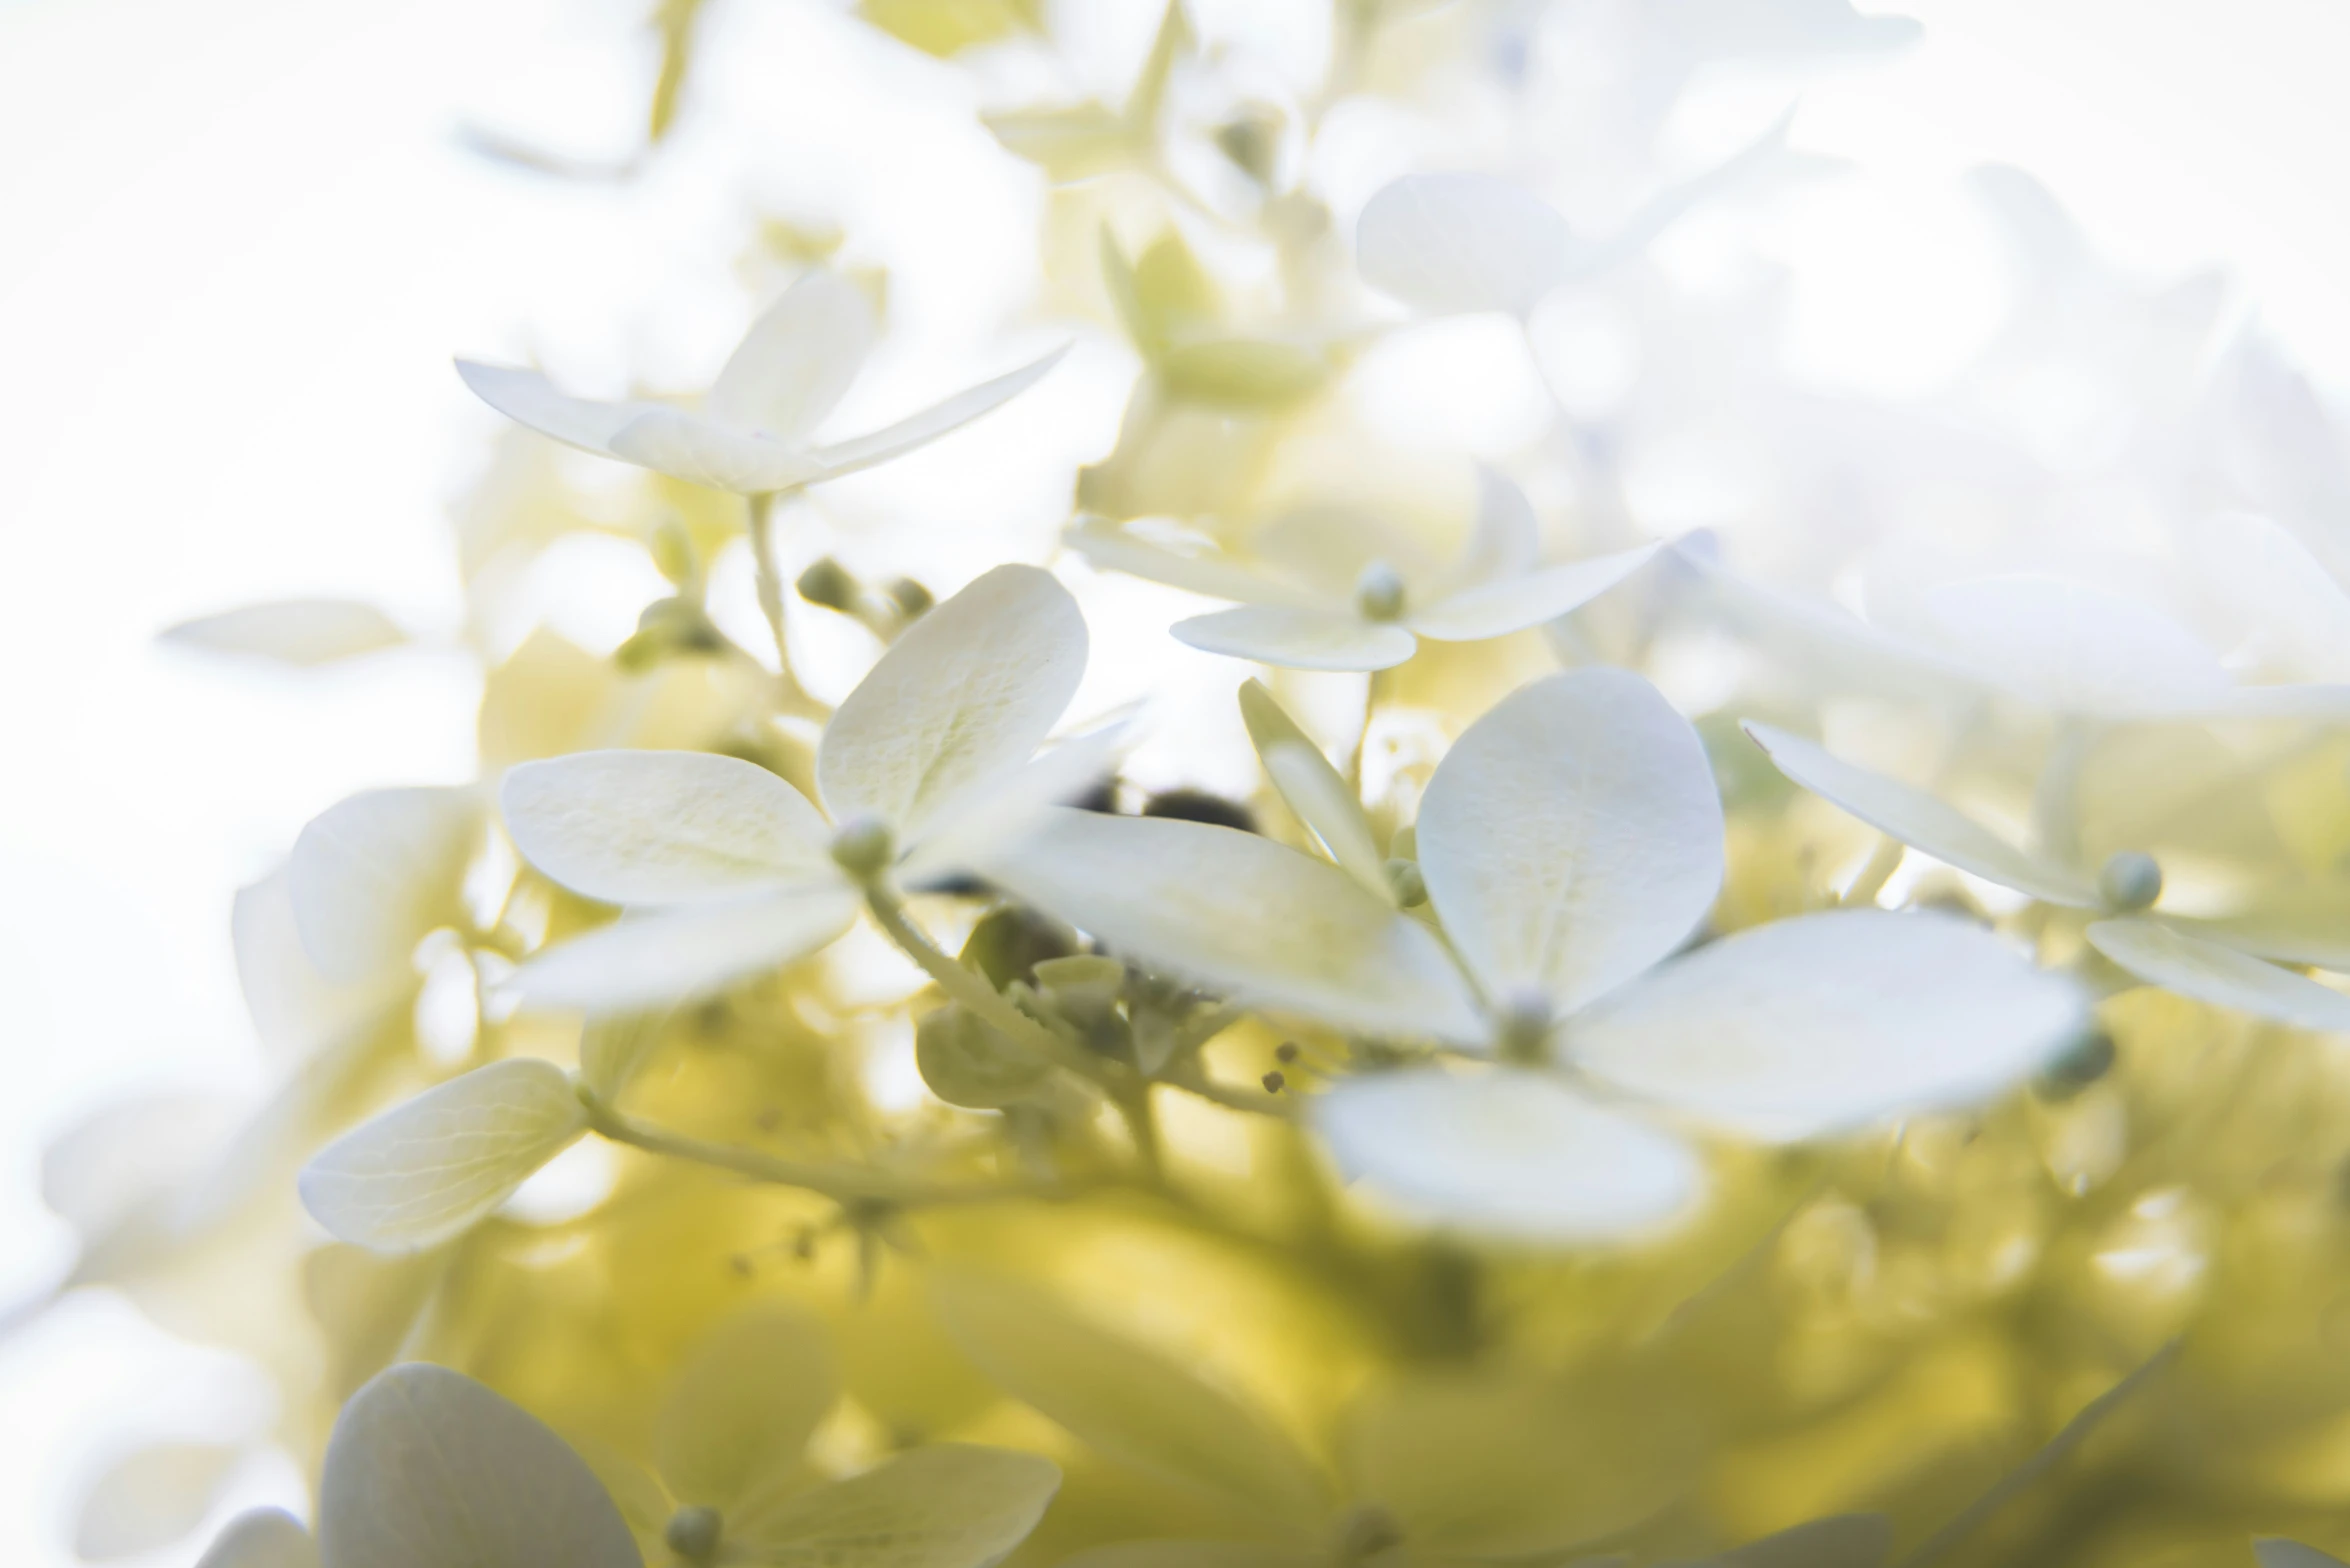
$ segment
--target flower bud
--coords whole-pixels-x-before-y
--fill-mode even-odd
[[[677,1556],[691,1563],[708,1563],[716,1557],[722,1532],[722,1518],[718,1510],[701,1504],[680,1508],[671,1518],[663,1532],[664,1541]]]
[[[1501,1002],[1494,1019],[1498,1052],[1504,1059],[1524,1063],[1538,1063],[1547,1060],[1548,1038],[1555,1018],[1550,997],[1537,990],[1527,989],[1515,993]]]
[[[835,863],[852,877],[862,880],[876,876],[891,864],[895,853],[894,835],[888,823],[875,816],[866,815],[854,818],[837,829],[831,841],[830,852]]]
[[[1426,901],[1427,891],[1422,873],[1416,862],[1410,859],[1392,858],[1385,862],[1385,871],[1389,885],[1399,905],[1404,908],[1415,908]]]
[[[1405,583],[1395,568],[1383,560],[1373,560],[1363,568],[1356,582],[1355,600],[1358,611],[1367,619],[1378,622],[1393,622],[1403,617],[1406,601]]]
[[[2043,1099],[2059,1102],[2070,1098],[2111,1071],[2117,1055],[2115,1043],[2110,1035],[2100,1029],[2086,1032],[2072,1045],[2044,1068],[2035,1086]]]
[[[697,556],[690,536],[676,517],[663,517],[648,545],[655,568],[672,584],[682,587],[695,577],[698,565]]]
[[[794,587],[803,601],[844,613],[853,612],[862,590],[854,576],[828,555],[812,563],[800,574]]]
[[[933,594],[921,583],[909,577],[901,577],[889,582],[885,591],[902,621],[909,623],[926,613],[936,602]]]
[[[1243,107],[1233,119],[1218,127],[1214,133],[1215,143],[1228,159],[1260,185],[1272,185],[1280,153],[1283,121],[1279,110],[1270,105],[1253,103]]]
[[[2122,851],[2114,854],[2106,862],[2098,877],[2098,894],[2106,909],[2114,913],[2134,913],[2151,907],[2160,897],[2164,880],[2159,865],[2151,856],[2138,851]]]

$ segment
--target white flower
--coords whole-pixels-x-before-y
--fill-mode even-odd
[[[699,752],[601,750],[520,765],[508,773],[502,793],[506,823],[522,855],[555,881],[587,897],[624,906],[624,918],[528,962],[514,980],[527,1005],[608,1013],[704,993],[818,950],[848,928],[874,875],[912,886],[950,876],[1018,830],[1040,807],[1083,791],[1107,765],[1115,733],[1100,730],[1029,762],[1074,694],[1086,664],[1085,622],[1066,589],[1036,567],[996,567],[913,624],[841,705],[822,737],[815,770],[822,808],[768,770],[737,759]]]
[[[849,389],[873,344],[875,328],[870,307],[856,286],[821,267],[803,274],[751,327],[695,411],[649,401],[602,402],[568,396],[535,371],[459,360],[458,370],[470,389],[503,414],[557,441],[693,483],[746,495],[772,494],[839,477],[898,457],[982,416],[1032,385],[1056,363],[1065,349],[973,387],[876,432],[837,442],[818,443],[813,434]]]
[[[2337,943],[2304,943],[2272,931],[2152,912],[2163,888],[2159,864],[2143,853],[2121,852],[2093,871],[2042,845],[2030,852],[2007,841],[1932,794],[1837,759],[1813,742],[1752,722],[1744,728],[1788,777],[1888,835],[1954,867],[2050,904],[2102,913],[2086,930],[2095,949],[2140,979],[2189,997],[2305,1028],[2350,1031],[2350,996],[2262,959],[2267,957],[2350,967],[2350,958]]]
[[[2034,969],[1988,932],[1950,917],[1855,911],[1806,916],[1741,933],[1666,962],[1711,908],[1722,873],[1722,815],[1711,771],[1695,731],[1641,678],[1592,668],[1543,679],[1510,696],[1462,734],[1429,783],[1416,827],[1418,870],[1444,938],[1344,872],[1251,836],[1207,825],[1060,814],[985,867],[1004,886],[1125,953],[1225,990],[1240,1002],[1301,1012],[1368,1035],[1429,1038],[1504,1056],[1509,1064],[1462,1074],[1433,1066],[1347,1079],[1316,1102],[1316,1118],[1344,1168],[1427,1217],[1506,1236],[1573,1240],[1639,1229],[1680,1209],[1695,1185],[1695,1161],[1678,1139],[1531,1065],[1557,1057],[1584,1085],[1709,1125],[1772,1140],[1808,1139],[1902,1112],[1980,1101],[2035,1069],[2077,1035],[2083,1007],[2072,984]]]
[[[1484,471],[1475,528],[1459,559],[1442,567],[1361,519],[1324,512],[1297,513],[1262,531],[1252,563],[1182,555],[1115,528],[1096,525],[1073,529],[1068,542],[1094,564],[1203,594],[1240,601],[1241,607],[1182,620],[1172,633],[1190,646],[1285,668],[1368,672],[1401,664],[1412,656],[1422,635],[1440,641],[1480,641],[1533,627],[1566,614],[1611,588],[1647,561],[1658,547],[1648,545],[1576,562],[1537,567],[1538,524],[1522,492],[1503,475]]]

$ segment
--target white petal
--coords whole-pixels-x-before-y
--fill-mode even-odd
[[[334,1049],[376,1028],[391,1007],[404,1005],[417,980],[404,965],[347,985],[326,979],[303,945],[285,871],[239,890],[232,904],[231,934],[239,983],[250,1018],[265,1050],[278,1062],[299,1062]]]
[[[539,372],[519,368],[495,366],[459,359],[455,366],[468,387],[493,408],[520,424],[560,442],[603,456],[615,456],[611,442],[623,427],[661,405],[641,401],[607,402],[576,398],[560,392]]]
[[[1516,186],[1491,176],[1461,173],[1410,176],[1391,183],[1372,197],[1362,210],[1357,237],[1360,269],[1366,281],[1420,311],[1435,314],[1499,311],[1526,314],[1563,275],[1571,258],[1572,237],[1565,219],[1545,202]]]
[[[643,411],[612,435],[610,455],[690,483],[744,495],[771,493],[799,487],[825,476],[824,465],[804,448],[681,409],[658,406]]]
[[[1475,641],[1504,635],[1559,618],[1603,594],[1646,563],[1660,547],[1652,544],[1585,560],[1557,564],[1505,580],[1489,582],[1448,595],[1409,615],[1414,631],[1439,641]]]
[[[1982,675],[1932,647],[1892,633],[1848,613],[1831,602],[1788,593],[1729,570],[1692,541],[1674,547],[1675,563],[1695,573],[1704,585],[1704,609],[1789,667],[1814,692],[1869,691],[1936,700],[1971,699],[1981,694]]]
[[[242,1513],[231,1520],[197,1563],[197,1568],[318,1568],[319,1558],[316,1544],[301,1523],[279,1508],[257,1508]]]
[[[2098,895],[2089,881],[2052,864],[2042,864],[1935,797],[1903,783],[1838,760],[1816,744],[1764,725],[1751,722],[1742,727],[1786,776],[1877,829],[1956,868],[2051,903],[2080,908],[2096,907]]]
[[[490,1064],[434,1087],[347,1133],[313,1158],[300,1175],[299,1188],[304,1207],[337,1239],[378,1252],[421,1251],[459,1235],[493,1211],[528,1177],[574,1141],[586,1128],[586,1113],[564,1072],[543,1060],[520,1058]]]
[[[897,868],[900,883],[913,887],[968,871],[992,855],[1010,849],[1040,822],[1049,808],[1077,799],[1115,774],[1118,759],[1135,738],[1127,723],[1113,722],[1061,742],[1021,767],[983,779],[946,802]]]
[[[227,1485],[243,1453],[235,1446],[209,1443],[169,1443],[140,1449],[108,1468],[83,1501],[75,1526],[74,1551],[83,1560],[96,1561],[149,1553],[183,1540],[199,1527]]]
[[[2350,684],[2287,683],[2281,684],[2238,686],[2218,695],[2200,700],[2184,700],[2150,713],[2155,717],[2221,721],[2263,719],[2329,721],[2350,720]]]
[[[1593,1104],[1550,1074],[1504,1069],[1467,1075],[1426,1068],[1348,1078],[1313,1102],[1313,1119],[1342,1171],[1416,1219],[1453,1230],[1520,1242],[1572,1244],[1618,1238],[1653,1229],[1688,1207],[1698,1187],[1699,1165],[1687,1145],[1664,1131]]]
[[[1331,1488],[1312,1460],[1278,1427],[1178,1361],[1070,1310],[1057,1300],[1022,1284],[966,1273],[942,1273],[933,1276],[933,1304],[947,1334],[993,1385],[1038,1411],[1116,1463],[1252,1509],[1269,1520],[1310,1527],[1321,1524]]]
[[[840,1396],[839,1375],[827,1327],[813,1312],[784,1300],[746,1305],[701,1338],[668,1386],[655,1420],[651,1449],[663,1483],[680,1503],[717,1507],[733,1527],[743,1506],[758,1500],[767,1490],[799,1480],[807,1440]]]
[[[506,824],[520,854],[551,879],[587,897],[614,904],[657,905],[731,895],[782,882],[809,882],[830,876],[829,826],[800,791],[768,770],[738,758],[698,752],[614,750],[579,753],[516,766],[505,776],[501,798]]]
[[[2282,1538],[2268,1537],[2254,1541],[2254,1550],[2260,1568],[2346,1568],[2341,1559],[2303,1544]]]
[[[640,1010],[709,995],[760,972],[776,968],[820,950],[841,935],[855,919],[860,897],[841,880],[788,888],[750,898],[701,903],[622,919],[557,946],[525,963],[510,981],[522,1007],[539,1011],[578,1011],[592,1016]]]
[[[1310,592],[1267,576],[1250,566],[1216,555],[1185,556],[1112,525],[1096,521],[1080,524],[1067,531],[1063,540],[1097,569],[1117,571],[1201,595],[1240,602],[1307,606],[1317,601]]]
[[[893,826],[903,841],[917,837],[933,813],[960,792],[1027,761],[1066,708],[1083,675],[1087,648],[1086,626],[1073,598],[1049,573],[1027,565],[997,566],[919,619],[900,636],[838,709],[823,735],[816,769],[821,798],[836,824],[870,814]]]
[[[809,1490],[729,1524],[753,1561],[781,1568],[990,1568],[1028,1537],[1059,1487],[1060,1471],[1051,1461],[1033,1453],[955,1444],[934,1444],[905,1453],[855,1477]]]
[[[1695,951],[1618,993],[1568,1025],[1567,1054],[1595,1078],[1747,1136],[1790,1141],[1847,1129],[1887,1116],[1981,1102],[2036,1071],[2075,1040],[2086,1021],[2085,998],[2073,983],[2029,965],[1995,935],[1964,920],[1936,914],[1851,910],[1798,917],[1745,931]]]
[[[2196,1000],[2249,1013],[2297,1027],[2328,1031],[2350,1030],[2350,997],[2314,980],[2231,948],[2193,936],[2156,920],[2131,918],[2092,923],[2086,937],[2099,952],[2142,980]]]
[[[1374,671],[1408,661],[1418,646],[1412,633],[1400,625],[1370,622],[1345,611],[1265,605],[1249,605],[1183,620],[1172,627],[1173,635],[1191,647],[1279,667],[1331,671]]]
[[[835,478],[888,461],[941,438],[994,410],[1043,378],[1067,352],[1066,345],[1017,370],[971,387],[900,421],[869,434],[819,448],[815,454],[826,478]]]
[[[1467,544],[1444,578],[1446,593],[1521,576],[1534,567],[1539,555],[1539,523],[1523,488],[1495,469],[1479,467],[1479,506]]]
[[[392,1367],[369,1382],[343,1409],[327,1448],[319,1497],[321,1557],[337,1568],[641,1568],[641,1557],[624,1520],[594,1475],[563,1441],[534,1417],[469,1378],[441,1367],[414,1363]]]
[[[2120,717],[2159,713],[2223,700],[2233,684],[2214,655],[2187,628],[2149,606],[2090,587],[2053,578],[2018,575],[1947,584],[1928,593],[1925,604],[1936,642],[1994,682],[2032,701],[2071,713]]]
[[[1723,876],[1722,813],[1713,773],[1697,733],[1645,679],[1615,669],[1586,669],[1544,678],[1507,697],[1461,735],[1430,781],[1417,823],[1417,850],[1431,902],[1464,961],[1495,1003],[1535,990],[1565,1014],[1626,981],[1677,948],[1709,910]]]
[[[2331,681],[2350,677],[2350,596],[2311,552],[2292,533],[2268,518],[2234,512],[2209,519],[2192,533],[2197,581],[2246,620],[2253,651],[2292,680]]]
[[[316,667],[401,645],[409,640],[405,631],[374,605],[355,600],[317,598],[287,600],[252,605],[177,624],[160,634],[160,640],[178,646],[247,657],[302,668]]]
[[[1263,766],[1278,792],[1336,862],[1367,889],[1392,903],[1394,894],[1385,872],[1385,863],[1357,794],[1261,682],[1251,678],[1242,684],[1238,696],[1245,725]]]
[[[460,884],[480,834],[480,799],[472,789],[419,787],[366,791],[344,800],[311,821],[298,836],[286,870],[287,886],[302,944],[326,979],[359,984],[407,969],[418,942],[432,930],[458,917]]]
[[[713,419],[728,425],[764,433],[794,444],[801,443],[842,399],[862,367],[876,337],[872,309],[863,291],[826,267],[807,270],[750,327],[708,392],[704,406]]]
[[[1224,991],[1242,1003],[1299,1012],[1379,1036],[1481,1041],[1485,1032],[1456,972],[1427,928],[1366,892],[1336,868],[1246,832],[1182,820],[1118,817],[1060,809],[1034,834],[984,868],[989,877],[1032,904],[1098,937],[1113,950]]]

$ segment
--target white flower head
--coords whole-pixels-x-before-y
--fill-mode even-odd
[[[568,889],[625,908],[624,918],[526,963],[515,982],[526,1005],[609,1013],[704,993],[823,948],[848,927],[874,877],[913,887],[950,876],[1019,831],[1040,808],[1083,791],[1109,763],[1117,732],[1101,729],[1030,761],[1074,694],[1086,663],[1086,627],[1072,597],[1043,570],[1014,564],[992,570],[925,615],[903,634],[841,705],[822,737],[815,770],[821,806],[769,771],[739,759],[698,752],[602,750],[524,764],[508,773],[502,795],[507,826],[524,858]]]
[[[1539,680],[1505,700],[1465,732],[1430,780],[1416,829],[1418,869],[1443,938],[1341,870],[1244,834],[1197,824],[1058,816],[987,867],[1007,887],[1119,949],[1259,1005],[1307,1013],[1343,1028],[1498,1052],[1509,1064],[1464,1075],[1433,1067],[1346,1079],[1315,1103],[1316,1118],[1345,1168],[1427,1217],[1503,1235],[1576,1240],[1642,1228],[1680,1209],[1695,1186],[1695,1159],[1676,1138],[1591,1096],[1590,1091],[1749,1136],[1792,1141],[1847,1129],[1885,1115],[1981,1100],[2042,1064],[2078,1033],[2082,999],[2071,984],[2035,970],[1989,933],[1950,917],[1845,911],[1777,922],[1671,958],[1710,909],[1722,875],[1722,808],[1697,733],[1641,678],[1594,668]],[[1583,1088],[1536,1068],[1563,1061]]]
[[[2191,919],[2155,910],[2163,889],[2161,870],[2154,858],[2136,851],[2118,852],[2097,868],[2080,866],[2047,844],[2020,848],[1928,792],[1838,759],[1816,743],[1754,722],[1744,728],[1786,776],[1896,840],[1963,871],[2057,906],[2100,913],[2085,932],[2091,945],[2134,977],[2188,997],[2307,1029],[2350,1030],[2350,996],[2266,960],[2273,958],[2350,969],[2350,953],[2336,940],[2310,944],[2272,930]]]
[[[875,340],[872,307],[858,287],[827,268],[805,272],[749,330],[695,410],[642,400],[607,402],[571,397],[535,371],[459,360],[459,373],[474,392],[504,415],[559,442],[710,488],[748,495],[773,494],[840,477],[894,459],[988,413],[1039,380],[1067,350],[1058,350],[1012,372],[979,384],[878,431],[834,443],[818,442],[814,434],[852,385]]]
[[[1482,470],[1479,508],[1469,541],[1455,562],[1439,565],[1361,518],[1323,510],[1296,513],[1262,531],[1251,562],[1184,556],[1108,526],[1081,526],[1068,541],[1095,565],[1241,603],[1239,607],[1180,621],[1172,633],[1190,646],[1284,668],[1374,672],[1410,659],[1422,637],[1451,642],[1482,641],[1536,626],[1565,615],[1615,586],[1649,559],[1658,546],[1646,545],[1580,561],[1538,566],[1538,523],[1522,491],[1505,476]]]

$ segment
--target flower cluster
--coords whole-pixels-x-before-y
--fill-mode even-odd
[[[863,435],[830,434],[886,319],[847,260],[807,260],[698,397],[595,401],[529,370],[459,363],[514,433],[464,521],[463,566],[484,667],[481,778],[367,792],[325,812],[238,898],[236,954],[284,1087],[222,1136],[142,1106],[105,1117],[51,1152],[48,1193],[82,1235],[68,1288],[111,1284],[262,1360],[286,1395],[273,1440],[320,1466],[315,1519],[239,1518],[206,1563],[241,1568],[2249,1562],[2259,1532],[2341,1543],[2350,1075],[2309,1033],[2350,1030],[2350,444],[2265,341],[2225,326],[2203,296],[2111,276],[2028,180],[1986,171],[2028,265],[2018,324],[1926,407],[1805,388],[1759,349],[1781,306],[1774,282],[1750,276],[1727,306],[1659,250],[1821,174],[1782,121],[1692,169],[1662,159],[1657,131],[1708,68],[1866,56],[1907,25],[1821,0],[1423,7],[1336,0],[1325,77],[1285,94],[1171,0],[1131,88],[1075,102],[1005,101],[981,123],[1034,166],[1047,210],[1041,306],[1133,388],[1112,446],[1069,478],[1059,547],[934,593],[920,546],[872,585],[819,552],[820,487],[931,448],[949,459],[1038,385],[1060,350]],[[1364,411],[1363,385],[1461,318],[1491,330],[1545,398],[1540,436],[1405,461]],[[615,650],[512,622],[533,563],[567,534],[616,532],[671,588]],[[953,63],[992,94],[1054,56],[1044,9],[1017,0],[867,0],[837,21]],[[177,628],[173,640],[308,666],[379,654],[405,634],[377,609],[324,601],[259,606]],[[1389,166],[1348,194],[1362,115],[1434,110],[1473,83],[1516,151]],[[1213,698],[1114,705],[1087,660],[1108,616],[1169,620]],[[1724,515],[1690,519],[1655,499],[1659,468],[1769,465]],[[2099,436],[2037,423],[2019,388],[2067,374],[2094,387]],[[136,1463],[101,1484],[84,1520],[141,1546]],[[1596,391],[1571,363],[1598,322],[1639,374]],[[301,1302],[223,1307],[198,1282],[299,1276]],[[867,649],[833,698],[812,640]],[[2331,1562],[2316,1548],[2263,1539],[2265,1568]]]

